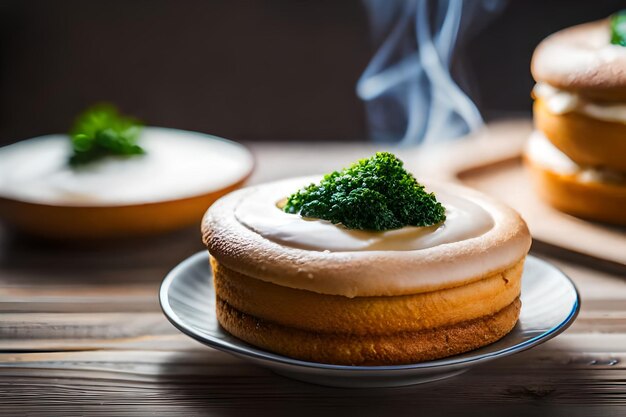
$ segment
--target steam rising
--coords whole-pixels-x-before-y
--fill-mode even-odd
[[[504,1],[420,0],[392,1],[387,0],[364,0],[369,13],[372,33],[376,40],[385,39],[357,83],[357,94],[366,104],[371,133],[375,140],[410,145],[458,137],[480,128],[484,122],[476,106],[453,79],[450,73],[451,61],[459,36],[467,36],[470,26],[473,31],[479,26],[475,18],[482,15],[481,24],[485,21],[486,11],[493,13],[503,5]]]

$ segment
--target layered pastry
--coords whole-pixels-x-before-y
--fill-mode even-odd
[[[227,331],[252,345],[293,358],[323,363],[353,365],[406,364],[446,357],[478,348],[497,341],[513,328],[519,316],[522,269],[531,239],[525,223],[514,210],[478,192],[456,185],[432,182],[425,183],[426,189],[402,168],[402,164],[390,154],[378,154],[343,171],[320,178],[297,178],[250,187],[234,192],[219,200],[207,211],[202,225],[203,239],[208,249],[213,270],[218,321]]]
[[[566,29],[549,36],[537,47],[532,60],[532,73],[537,83],[533,91],[535,100],[533,109],[536,128],[525,154],[536,187],[543,198],[559,210],[588,219],[618,224],[626,224],[626,46],[626,16],[619,14],[610,19],[584,24]]]

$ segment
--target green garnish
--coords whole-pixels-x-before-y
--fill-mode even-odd
[[[341,224],[349,229],[380,231],[400,228],[406,226],[430,226],[445,221],[445,208],[436,199],[434,193],[427,193],[422,185],[408,172],[403,167],[403,162],[391,153],[380,152],[370,158],[360,160],[344,170],[325,175],[319,184],[311,184],[293,194],[289,197],[283,210],[288,213],[327,220],[335,224]]]
[[[108,156],[114,155],[125,156],[140,155],[145,153],[144,149],[135,144],[143,127],[137,120],[121,115],[115,107],[109,104],[100,104],[89,108],[78,116],[69,134],[72,142],[73,152],[69,162],[72,166],[81,165]]]
[[[611,38],[611,43],[617,45],[626,46],[626,10],[622,10],[615,13],[610,17]]]

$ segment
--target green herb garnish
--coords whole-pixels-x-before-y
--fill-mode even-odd
[[[285,212],[313,218],[324,219],[336,224],[341,224],[349,229],[380,231],[400,228],[406,226],[430,226],[445,221],[445,208],[436,199],[433,193],[427,193],[422,185],[408,172],[403,167],[403,162],[391,153],[381,152],[370,158],[360,160],[344,170],[325,175],[319,184],[311,184],[291,195],[283,208]]]
[[[78,116],[69,134],[72,142],[73,152],[69,162],[72,166],[80,165],[111,155],[125,156],[140,155],[145,153],[144,149],[137,145],[136,142],[143,127],[137,120],[121,115],[115,107],[109,104],[99,104],[87,109]]]
[[[610,16],[611,39],[611,43],[617,45],[626,46],[626,10],[622,10]]]

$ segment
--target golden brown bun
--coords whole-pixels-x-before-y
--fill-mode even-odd
[[[575,175],[564,175],[550,170],[532,161],[526,156],[525,161],[529,169],[535,187],[542,198],[558,210],[583,218],[626,226],[626,185],[600,182],[583,182]]]
[[[310,291],[289,288],[252,278],[239,273],[220,264],[215,258],[211,258],[216,295],[239,311],[263,320],[287,327],[293,327],[308,331],[326,333],[340,333],[369,336],[436,328],[491,315],[512,303],[520,294],[524,258],[511,268],[489,275],[478,281],[465,285],[443,290],[395,297],[383,296],[349,298],[341,296],[320,294]]]
[[[261,348],[287,356],[307,361],[346,365],[384,365],[413,363],[446,357],[472,350],[495,342],[511,331],[519,316],[521,303],[518,298],[508,306],[493,315],[444,327],[413,332],[401,332],[383,335],[371,335],[361,336],[313,332],[287,327],[264,321],[239,311],[218,298],[217,303],[217,317],[221,325],[232,334],[245,341]]]
[[[535,80],[539,82],[545,82],[557,88],[575,92],[590,99],[598,101],[626,101],[626,47],[619,46],[610,44],[610,31],[608,19],[604,19],[567,28],[553,34],[542,41],[534,52],[531,65],[531,71]]]
[[[575,162],[581,165],[596,167],[605,167],[626,173],[626,124],[599,120],[574,112],[557,115],[550,112],[542,99],[536,99],[533,108],[535,125],[553,144]]]

